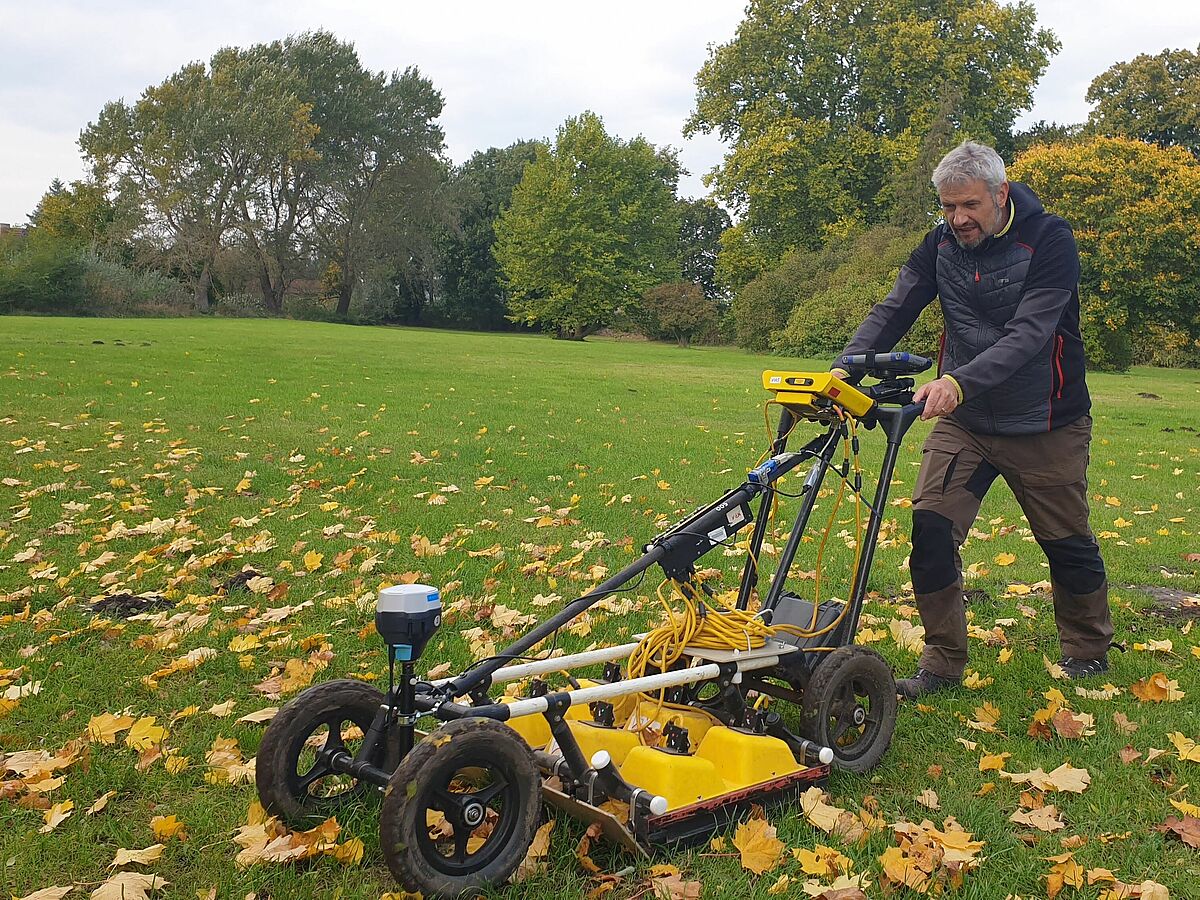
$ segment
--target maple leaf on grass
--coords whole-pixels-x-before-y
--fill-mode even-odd
[[[802,871],[806,874],[824,877],[848,874],[853,868],[853,860],[833,848],[823,845],[818,845],[812,850],[805,848],[793,848],[791,852],[794,859],[800,863]]]
[[[66,800],[61,802],[53,804],[44,814],[44,820],[45,824],[39,829],[39,833],[48,833],[56,828],[71,815],[74,808],[74,803],[70,800]]]
[[[130,850],[123,848],[118,849],[113,860],[108,867],[113,868],[120,868],[126,865],[133,864],[147,865],[158,860],[161,856],[165,846],[159,842],[140,850]]]
[[[655,900],[699,900],[702,894],[702,883],[698,881],[685,881],[678,872],[658,877],[653,877],[651,881],[654,891]]]
[[[177,835],[181,840],[186,840],[186,835],[184,823],[178,819],[175,813],[167,816],[158,815],[153,817],[150,823],[152,832],[157,840],[162,841],[167,840]]]
[[[521,882],[532,875],[545,871],[547,866],[546,859],[549,853],[550,837],[557,820],[551,819],[539,827],[523,860],[510,878],[512,882]]]
[[[1028,811],[1018,809],[1009,819],[1016,824],[1029,826],[1045,832],[1052,832],[1065,828],[1065,823],[1059,819],[1059,812],[1053,804],[1049,804],[1040,808]]]
[[[157,875],[126,871],[122,871],[115,874],[90,894],[91,900],[149,900],[149,892],[162,890],[170,883]]]
[[[17,899],[18,900],[60,900],[76,888],[72,885],[70,886],[55,886],[41,889]]]
[[[743,867],[759,875],[776,867],[785,846],[776,836],[776,828],[764,819],[753,818],[738,825],[732,842],[741,853],[741,863]]]
[[[1200,746],[1193,739],[1186,737],[1182,732],[1170,732],[1168,737],[1176,748],[1179,758],[1184,761],[1200,762]]]
[[[1189,846],[1196,849],[1200,849],[1200,818],[1186,816],[1182,819],[1175,816],[1169,816],[1161,825],[1155,826],[1155,830],[1165,834],[1172,834]]]
[[[1010,773],[1001,771],[1000,775],[1018,784],[1027,783],[1043,791],[1060,791],[1076,793],[1082,793],[1090,782],[1090,774],[1087,769],[1073,767],[1068,763],[1064,763],[1049,774],[1039,768],[1027,773]]]
[[[1174,702],[1182,699],[1186,694],[1179,689],[1177,680],[1168,679],[1165,674],[1160,672],[1136,682],[1130,686],[1130,692],[1140,700],[1144,702]]]
[[[92,717],[89,721],[87,728],[87,736],[89,740],[106,745],[115,743],[117,735],[121,732],[131,727],[135,721],[134,717],[125,715],[117,716],[106,712]]]
[[[1062,891],[1065,886],[1070,886],[1078,889],[1083,887],[1085,878],[1085,869],[1074,860],[1074,855],[1071,851],[1054,857],[1046,858],[1046,861],[1054,863],[1049,873],[1043,877],[1047,880],[1047,897],[1052,900]]]

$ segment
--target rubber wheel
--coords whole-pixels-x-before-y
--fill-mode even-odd
[[[329,767],[323,755],[343,749],[354,756],[384,699],[380,691],[360,681],[345,679],[325,682],[306,689],[286,704],[271,721],[260,744],[256,764],[256,780],[259,798],[266,811],[296,825],[323,821],[346,806],[360,802],[373,787],[348,775],[335,773]],[[386,741],[385,760],[372,762],[389,773],[394,770],[397,760],[395,739],[391,738]]]
[[[893,674],[887,662],[875,651],[863,646],[845,646],[832,651],[818,665],[804,692],[801,731],[804,736],[834,751],[834,766],[857,774],[868,771],[879,763],[891,742],[896,720],[896,690]]]
[[[405,756],[389,781],[380,815],[380,845],[389,870],[406,890],[422,892],[426,897],[455,897],[506,880],[524,859],[535,834],[541,807],[540,777],[529,748],[515,731],[498,721],[482,718],[466,718],[447,723],[430,733]]]

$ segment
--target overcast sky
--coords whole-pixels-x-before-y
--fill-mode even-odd
[[[136,100],[146,86],[160,82],[189,61],[209,58],[218,47],[268,41],[321,27],[355,44],[366,66],[388,70],[416,65],[444,95],[442,121],[451,160],[462,163],[473,151],[551,135],[567,117],[589,108],[603,117],[609,132],[628,140],[640,133],[655,144],[675,146],[689,175],[680,184],[684,196],[704,195],[700,176],[719,162],[724,148],[710,136],[684,140],[680,130],[694,103],[694,75],[707,56],[707,45],[728,42],[742,16],[743,0],[627,0],[491,2],[454,0],[430,3],[275,0],[154,3],[147,0],[0,0],[0,222],[23,223],[54,176],[70,182],[84,173],[75,140],[108,99]],[[1052,28],[1064,45],[1038,86],[1034,108],[1020,120],[1083,121],[1089,111],[1083,97],[1092,78],[1113,63],[1169,47],[1196,50],[1200,43],[1200,1],[1184,0],[1035,0],[1041,25]]]

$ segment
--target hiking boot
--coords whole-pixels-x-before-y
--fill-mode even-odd
[[[897,695],[904,699],[916,699],[925,695],[960,686],[961,678],[952,678],[939,675],[924,668],[918,668],[916,674],[912,677],[896,681]]]
[[[1065,675],[1070,679],[1085,678],[1101,674],[1108,671],[1109,665],[1106,657],[1095,659],[1082,659],[1071,657],[1064,657],[1057,662]]]

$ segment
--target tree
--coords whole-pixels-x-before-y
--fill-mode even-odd
[[[1010,168],[1010,177],[1025,182],[1038,193],[1046,208],[1072,222],[1080,252],[1082,323],[1090,363],[1104,368],[1125,369],[1132,361],[1132,345],[1155,327],[1180,332],[1191,341],[1200,338],[1200,319],[1195,298],[1200,297],[1200,270],[1194,262],[1200,254],[1200,163],[1181,147],[1166,148],[1125,138],[1096,137],[1079,143],[1034,146]]]
[[[1117,63],[1093,80],[1086,96],[1087,101],[1096,105],[1089,117],[1088,127],[1094,134],[1123,135],[1167,147],[1181,146],[1200,158],[1200,47],[1196,53],[1186,50],[1164,50],[1156,55],[1141,54],[1128,62]]]
[[[561,125],[552,148],[540,147],[513,193],[511,206],[497,218],[495,253],[511,295],[510,318],[555,332],[558,337],[581,340],[590,332],[611,322],[620,310],[636,303],[648,287],[678,278],[679,216],[674,196],[680,170],[673,151],[656,149],[641,136],[627,142],[608,135],[599,116],[587,111]]]
[[[116,192],[131,213],[130,233],[163,254],[188,277],[193,286],[195,306],[203,311],[208,309],[214,259],[222,243],[275,161],[284,156],[307,155],[315,132],[307,106],[297,98],[296,85],[259,47],[245,51],[227,47],[214,54],[208,67],[200,62],[189,64],[159,85],[148,88],[133,106],[119,100],[108,103],[80,136],[80,148],[92,163],[95,181]]]
[[[366,118],[360,102],[370,76],[363,67],[353,46],[341,41],[328,32],[316,31],[253,47],[293,84],[298,97],[308,108],[308,117],[316,129],[307,152],[297,154],[286,149],[267,163],[261,178],[241,196],[241,209],[235,225],[255,262],[261,298],[268,312],[282,313],[285,292],[299,271],[310,266],[312,254],[310,216],[321,170],[319,163],[345,146]]]
[[[958,91],[962,99],[950,118],[954,134],[999,142],[1003,151],[1017,113],[1032,106],[1032,89],[1060,44],[1048,30],[1038,30],[1032,3],[1003,4],[990,0],[751,0],[733,41],[713,48],[698,74],[696,107],[685,133],[716,133],[732,146],[723,163],[710,177],[716,194],[746,226],[746,237],[761,248],[755,252],[773,263],[790,247],[818,248],[831,236],[846,236],[868,224],[886,220],[897,175],[917,159],[922,137],[929,131],[949,93]]]
[[[501,212],[510,205],[513,191],[522,178],[526,165],[536,160],[539,143],[534,141],[520,141],[502,149],[493,148],[473,154],[454,174],[453,179],[459,210],[458,223],[446,232],[442,240],[440,268],[442,294],[439,313],[448,324],[489,329],[509,327],[507,301],[500,269],[492,252],[496,238],[494,224]]]
[[[116,216],[116,210],[103,186],[94,181],[73,181],[69,188],[55,178],[30,217],[30,221],[40,232],[67,241],[94,247],[102,243]]]
[[[693,338],[716,325],[718,317],[716,304],[705,296],[700,284],[685,281],[664,284],[651,288],[644,296],[642,304],[654,323],[655,336],[664,335],[674,338],[680,347],[688,347]]]
[[[732,224],[727,212],[710,199],[681,199],[677,201],[680,213],[680,258],[683,280],[699,285],[705,297],[711,300],[726,300],[728,296],[716,279],[716,263],[720,248],[721,236]]]
[[[1035,145],[1071,143],[1083,137],[1084,128],[1082,124],[1066,124],[1039,119],[1027,128],[1013,134],[1013,158],[1017,157]]]
[[[414,244],[427,239],[433,227],[427,216],[448,175],[441,157],[444,135],[436,120],[443,110],[442,96],[414,66],[401,71],[374,73],[356,81],[336,98],[346,111],[347,123],[337,142],[322,147],[320,159],[313,164],[315,171],[310,211],[315,248],[328,264],[327,270],[336,273],[337,314],[347,315],[353,291],[373,267],[385,262],[410,261],[424,252]]]

